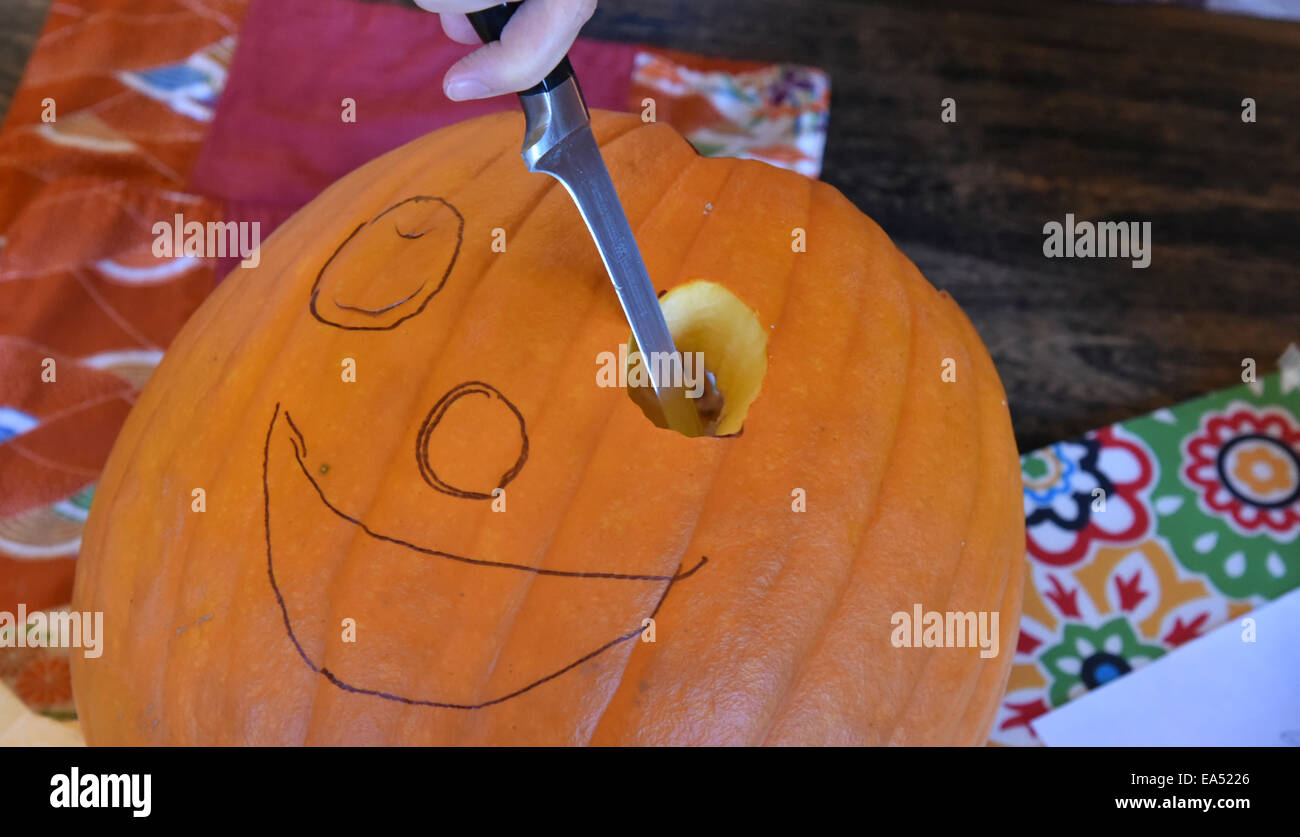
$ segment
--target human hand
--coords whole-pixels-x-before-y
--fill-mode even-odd
[[[499,40],[486,44],[463,58],[450,68],[443,80],[444,93],[454,101],[477,99],[529,89],[543,79],[565,56],[581,28],[596,10],[596,0],[525,0],[506,26]],[[482,43],[465,14],[499,4],[485,0],[415,0],[416,4],[425,10],[439,13],[444,32],[455,41],[466,44]]]

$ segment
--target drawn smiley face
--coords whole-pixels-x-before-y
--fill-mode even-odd
[[[399,201],[351,230],[321,267],[306,301],[317,327],[337,332],[346,347],[364,346],[372,370],[340,385],[354,387],[359,416],[328,414],[314,408],[310,398],[283,399],[269,407],[262,470],[268,580],[283,617],[287,637],[306,666],[342,691],[423,707],[476,710],[517,698],[640,636],[676,583],[689,578],[708,561],[702,557],[671,572],[615,572],[600,566],[573,567],[537,540],[535,498],[545,497],[542,473],[519,500],[512,497],[515,480],[526,481],[530,457],[557,460],[553,452],[533,450],[528,436],[537,404],[517,405],[507,392],[458,363],[430,370],[404,366],[403,340],[444,340],[453,322],[465,331],[470,310],[440,312],[441,321],[422,331],[445,293],[463,303],[468,289],[456,287],[456,267],[464,249],[465,217],[442,197],[418,195]],[[422,389],[441,389],[418,424],[405,429],[401,439],[371,437],[365,418],[384,409],[393,392],[411,393]],[[353,478],[378,456],[393,462],[381,485],[364,488]],[[543,654],[530,639],[527,651],[512,651],[518,637],[545,637]],[[317,603],[332,602],[328,614]]]

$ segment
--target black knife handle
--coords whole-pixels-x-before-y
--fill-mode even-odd
[[[522,2],[504,2],[477,12],[470,12],[467,16],[479,37],[486,43],[500,39],[506,24]],[[541,82],[526,90],[518,92],[521,97],[549,91],[559,86],[574,75],[567,54],[547,75]]]

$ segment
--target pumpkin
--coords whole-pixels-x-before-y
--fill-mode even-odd
[[[490,115],[441,130],[376,159],[338,182],[284,224],[264,245],[258,267],[234,270],[180,332],[127,420],[96,490],[77,571],[73,608],[105,613],[101,657],[73,657],[76,706],[89,744],[983,744],[1010,669],[1020,606],[1023,540],[1018,459],[1002,387],[981,340],[952,299],[931,287],[877,226],[832,187],[755,161],[701,158],[671,127],[598,112],[593,125],[681,350],[702,352],[725,404],[717,435],[691,438],[650,423],[627,388],[602,385],[602,357],[623,357],[630,333],[595,248],[570,198],[552,178],[527,172],[517,150],[524,129],[519,114]],[[998,614],[996,656],[972,647],[905,647],[894,619],[912,611]]]

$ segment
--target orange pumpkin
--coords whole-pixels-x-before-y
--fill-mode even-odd
[[[598,112],[593,125],[656,285],[681,349],[707,348],[735,433],[694,439],[651,425],[625,389],[598,385],[600,357],[628,340],[627,323],[571,198],[549,177],[527,173],[518,153],[523,121],[517,113],[484,117],[441,130],[371,162],[331,187],[266,241],[258,268],[235,269],[180,333],[128,419],[98,486],[78,566],[73,608],[106,612],[102,657],[75,657],[74,684],[80,721],[90,744],[340,744],[983,743],[1009,673],[1020,606],[1023,538],[1018,461],[1002,387],[982,343],[953,300],[931,287],[879,228],[830,186],[756,162],[701,158],[669,127]],[[986,659],[977,648],[897,648],[893,614],[925,610],[999,613],[999,655]]]

